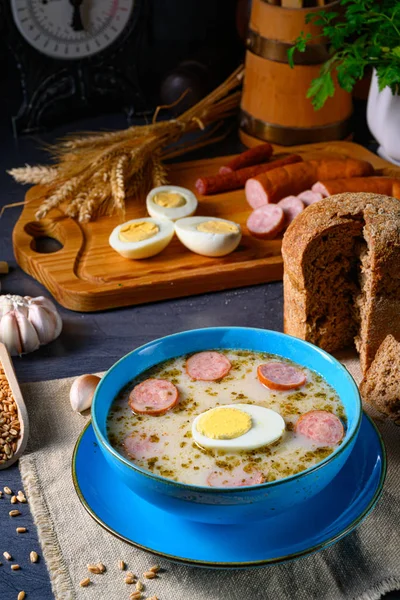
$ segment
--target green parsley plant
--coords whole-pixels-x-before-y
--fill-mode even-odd
[[[392,0],[342,0],[340,4],[343,8],[342,13],[323,10],[319,12],[307,15],[306,20],[322,28],[322,36],[329,40],[330,58],[322,65],[319,76],[311,82],[307,95],[316,110],[322,108],[328,98],[333,96],[335,91],[332,73],[336,71],[338,83],[344,90],[351,92],[356,82],[362,78],[367,67],[375,67],[380,92],[389,85],[393,94],[399,93],[400,79],[400,1]],[[307,43],[311,40],[311,35],[302,33],[288,52],[289,66],[294,67],[294,50],[305,52]]]

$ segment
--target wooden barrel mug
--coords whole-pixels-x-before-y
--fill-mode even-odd
[[[251,147],[263,140],[282,145],[293,145],[346,138],[350,131],[349,119],[352,111],[352,97],[335,83],[335,94],[333,98],[329,98],[322,109],[316,111],[306,96],[311,81],[318,76],[322,64],[328,57],[327,47],[319,37],[316,41],[315,36],[321,33],[321,29],[310,23],[306,24],[306,14],[319,12],[323,8],[288,8],[271,4],[264,0],[253,0],[247,42],[244,85],[241,104],[240,121],[240,135],[242,142]],[[301,32],[312,34],[313,38],[304,53],[296,52],[294,56],[295,68],[291,68],[288,63],[287,52]],[[339,0],[324,6],[323,10],[338,10]]]

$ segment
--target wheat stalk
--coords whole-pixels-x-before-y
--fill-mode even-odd
[[[19,168],[15,168],[7,171],[17,182],[25,184],[29,183],[38,184],[46,184],[50,183],[56,179],[58,173],[56,168],[38,165],[34,167],[27,165],[25,167]]]
[[[165,185],[168,181],[167,174],[167,170],[165,166],[162,162],[159,153],[153,157],[152,180],[152,186],[157,187]]]
[[[242,65],[224,82],[194,106],[175,119],[138,126],[133,126],[121,131],[94,133],[89,132],[65,139],[51,149],[57,165],[51,167],[41,166],[16,168],[9,171],[16,181],[23,183],[43,184],[47,186],[40,206],[36,214],[37,219],[43,218],[53,209],[62,206],[66,215],[83,222],[116,212],[123,218],[127,198],[145,193],[152,187],[166,184],[167,172],[163,161],[167,157],[175,156],[221,139],[221,135],[215,136],[216,127],[208,132],[206,127],[212,123],[219,123],[236,112],[240,101],[240,86],[244,71]],[[172,146],[187,132],[200,131],[200,138],[177,148]],[[159,107],[154,116],[155,121],[160,109],[165,107]]]
[[[62,202],[70,200],[77,188],[79,184],[79,179],[76,177],[70,180],[66,181],[58,190],[46,199],[39,208],[35,215],[38,220],[43,218],[47,215],[49,211],[59,206]]]
[[[110,177],[110,181],[111,191],[115,204],[117,212],[118,212],[125,216],[125,187],[124,172],[129,159],[127,155],[124,154],[114,161],[114,163],[111,169]]]
[[[71,218],[75,218],[79,216],[80,208],[80,207],[86,200],[88,196],[88,192],[80,192],[68,205],[65,210],[65,214]]]

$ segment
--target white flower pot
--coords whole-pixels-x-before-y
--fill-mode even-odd
[[[391,90],[388,86],[380,92],[378,86],[378,78],[374,69],[368,98],[367,111],[367,120],[369,128],[371,132],[380,145],[378,149],[378,154],[382,157],[396,164],[400,164],[400,95],[393,95]]]

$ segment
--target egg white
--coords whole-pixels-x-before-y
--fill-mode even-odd
[[[158,219],[147,217],[135,219],[126,222],[116,227],[112,232],[109,239],[109,243],[113,249],[125,258],[134,259],[142,259],[151,257],[161,252],[170,242],[174,234],[174,228],[171,221],[164,219]],[[136,242],[126,242],[119,239],[119,234],[122,227],[134,222],[151,222],[158,226],[159,230],[154,236],[145,240]]]
[[[189,217],[195,213],[198,205],[198,201],[195,195],[189,190],[182,187],[170,185],[156,187],[150,191],[146,199],[146,207],[150,216],[156,218],[167,219],[174,221],[185,217]],[[184,197],[186,201],[185,205],[179,207],[173,208],[162,207],[154,202],[154,197],[161,192],[175,192]]]
[[[273,410],[259,406],[246,404],[232,404],[214,408],[209,410],[223,410],[226,408],[235,408],[243,411],[250,415],[252,420],[252,426],[250,430],[238,437],[230,440],[224,439],[212,439],[200,433],[197,429],[197,424],[200,417],[206,413],[202,413],[195,418],[192,424],[192,436],[195,442],[203,448],[232,451],[250,451],[272,443],[279,439],[283,434],[285,430],[285,422],[279,413]]]
[[[219,257],[224,256],[234,251],[239,244],[242,236],[240,225],[229,220],[208,216],[199,216],[180,219],[175,224],[175,232],[180,241],[190,250],[198,254],[210,257]],[[225,233],[210,233],[196,230],[200,224],[207,221],[212,221],[223,222],[237,226],[237,232]]]

